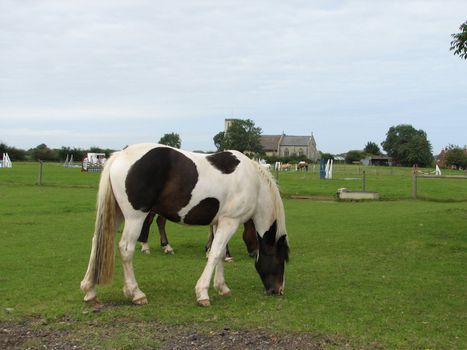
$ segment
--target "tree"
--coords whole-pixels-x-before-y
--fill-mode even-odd
[[[31,156],[33,160],[52,161],[58,161],[59,159],[59,155],[58,151],[53,150],[49,148],[44,144],[40,144],[35,148],[30,150]]]
[[[214,143],[215,146],[218,151],[221,151],[227,148],[224,145],[224,140],[225,132],[219,132],[219,133],[215,135],[213,139]]]
[[[255,123],[249,119],[241,120],[243,119],[235,119],[226,131],[216,134],[213,139],[218,151],[229,149],[233,149],[242,152],[246,151],[256,153],[262,153],[263,149],[260,142],[261,128],[255,126]]]
[[[459,55],[459,57],[467,60],[467,21],[466,21],[459,27],[460,31],[460,33],[450,34],[453,39],[450,44],[451,44],[450,51],[454,51],[454,55]]]
[[[417,130],[410,125],[403,124],[391,127],[387,133],[386,140],[381,144],[383,148],[387,153],[389,157],[392,157],[395,162],[405,166],[411,166],[414,164],[421,166],[427,166],[431,165],[433,161],[432,148],[431,144],[427,139],[426,133],[422,130]]]
[[[324,153],[320,151],[320,159],[326,161],[330,159],[334,160],[334,155],[329,153]]]
[[[162,144],[170,146],[176,148],[180,148],[181,146],[181,139],[179,135],[179,134],[173,132],[171,133],[167,133],[163,135],[159,141],[160,144]]]
[[[347,164],[351,164],[351,163],[360,161],[361,159],[365,158],[366,154],[364,151],[356,150],[350,150],[352,151],[348,151],[345,157],[345,161]]]
[[[73,156],[73,161],[77,162],[81,161],[86,155],[87,151],[79,148],[74,148],[62,146],[61,148],[57,150],[57,151],[59,155],[60,161],[65,161],[68,155],[69,156]],[[102,152],[108,155],[111,153],[109,152]],[[103,153],[100,151],[96,151],[98,152],[93,152],[96,153]]]
[[[450,145],[449,145],[446,150],[445,157],[445,162],[447,166],[456,166],[454,167],[459,168],[461,167],[465,169],[467,166],[467,157],[466,150],[458,146]]]
[[[21,149],[18,149],[14,147],[11,147],[4,143],[0,143],[0,154],[7,153],[12,161],[21,161],[26,160],[26,151]]]
[[[365,153],[372,155],[380,155],[381,153],[381,151],[379,147],[376,143],[372,142],[368,142],[365,147],[364,150]]]

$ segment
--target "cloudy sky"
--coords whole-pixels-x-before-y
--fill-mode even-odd
[[[44,143],[51,147],[82,147],[97,146],[118,149],[133,143],[158,141],[163,134],[174,131],[180,134],[183,148],[190,150],[215,150],[212,137],[224,128],[224,118],[250,118],[267,134],[314,135],[320,150],[334,153],[363,148],[368,141],[382,143],[390,126],[409,124],[426,132],[436,154],[447,144],[467,145],[467,62],[449,52],[451,36],[467,18],[467,0],[446,0],[336,1],[332,0],[242,1],[203,0],[167,1],[103,0],[99,1],[0,0],[0,141],[12,146],[27,149]]]

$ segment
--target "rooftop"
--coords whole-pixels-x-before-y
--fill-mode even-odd
[[[281,145],[284,146],[304,146],[308,145],[311,139],[311,136],[294,136],[284,135],[283,141],[282,141]]]

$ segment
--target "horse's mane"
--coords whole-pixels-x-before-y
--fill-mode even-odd
[[[270,171],[266,169],[256,162],[252,161],[256,166],[256,168],[260,175],[265,181],[268,185],[269,189],[273,196],[274,204],[275,216],[277,223],[276,241],[282,236],[287,234],[285,222],[285,213],[283,204],[278,185],[276,180],[273,176]]]

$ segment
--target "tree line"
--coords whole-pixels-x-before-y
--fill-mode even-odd
[[[87,153],[104,153],[108,155],[115,151],[107,148],[91,147],[88,149],[74,148],[70,147],[50,148],[45,144],[41,144],[31,149],[25,150],[9,146],[4,143],[0,143],[0,153],[8,153],[12,161],[36,161],[40,160],[44,161],[57,162],[65,161],[71,155],[75,161],[80,161],[85,157]]]
[[[72,156],[75,161],[79,162],[87,156],[87,153],[104,153],[108,156],[117,150],[108,148],[92,147],[85,149],[73,147],[50,148],[45,144],[41,144],[28,150],[25,150],[9,146],[6,143],[0,142],[0,154],[8,153],[12,161],[38,161],[38,160],[54,162],[63,162],[68,158]],[[168,145],[177,148],[181,148],[181,139],[178,133],[166,133],[160,138],[158,143]]]
[[[359,161],[369,156],[381,156],[386,155],[392,159],[393,164],[404,166],[411,166],[415,164],[422,167],[429,167],[434,166],[437,161],[442,160],[441,166],[460,168],[464,169],[467,168],[467,148],[456,145],[449,145],[442,151],[443,159],[437,159],[433,156],[431,144],[428,139],[425,131],[415,129],[412,125],[402,124],[390,128],[386,135],[386,139],[381,144],[382,148],[386,153],[384,154],[376,143],[372,142],[368,142],[363,150],[352,150],[347,152],[345,156],[346,163],[351,163]]]
[[[371,141],[367,142],[363,150],[349,150],[345,155],[345,163],[352,163],[357,162],[369,156],[379,156],[386,155],[392,159],[392,163],[396,165],[407,166],[417,165],[423,167],[434,166],[435,159],[432,153],[432,147],[425,131],[415,129],[412,125],[402,124],[390,128],[386,134],[386,139],[381,143],[382,151],[378,144]],[[227,130],[219,132],[212,138],[217,151],[222,151],[228,149],[235,149],[248,154],[252,157],[261,157],[272,163],[276,161],[289,162],[296,162],[303,160],[303,156],[291,155],[287,157],[271,156],[266,156],[260,141],[262,129],[249,119],[235,119]],[[74,161],[81,161],[88,152],[111,154],[115,150],[96,147],[86,149],[63,147],[53,150],[43,143],[26,151],[0,143],[0,153],[7,152],[13,161],[31,160],[56,161],[64,161],[72,154]],[[444,149],[444,165],[467,169],[467,151],[465,146],[449,145]],[[168,145],[177,148],[181,148],[181,139],[179,134],[173,132],[164,134],[157,143]],[[333,154],[320,152],[321,159],[335,159]]]
[[[415,129],[412,125],[402,124],[401,125],[393,126],[386,132],[386,139],[381,143],[382,151],[378,144],[371,141],[367,142],[363,150],[351,150],[345,153],[345,163],[352,163],[357,162],[369,156],[377,156],[386,155],[391,158],[393,164],[403,166],[411,166],[415,164],[422,167],[427,167],[434,166],[435,160],[432,151],[432,146],[428,139],[425,131]],[[303,156],[295,155],[291,155],[287,157],[271,156],[266,156],[260,141],[262,131],[251,119],[235,119],[227,130],[220,132],[214,136],[213,141],[218,151],[229,149],[235,149],[245,153],[256,156],[260,156],[272,163],[276,161],[293,162],[304,160]],[[465,168],[467,165],[467,154],[465,149],[455,145],[451,145],[445,149],[445,161],[447,166],[453,166]],[[321,160],[333,159],[336,157],[329,153],[320,152]]]

